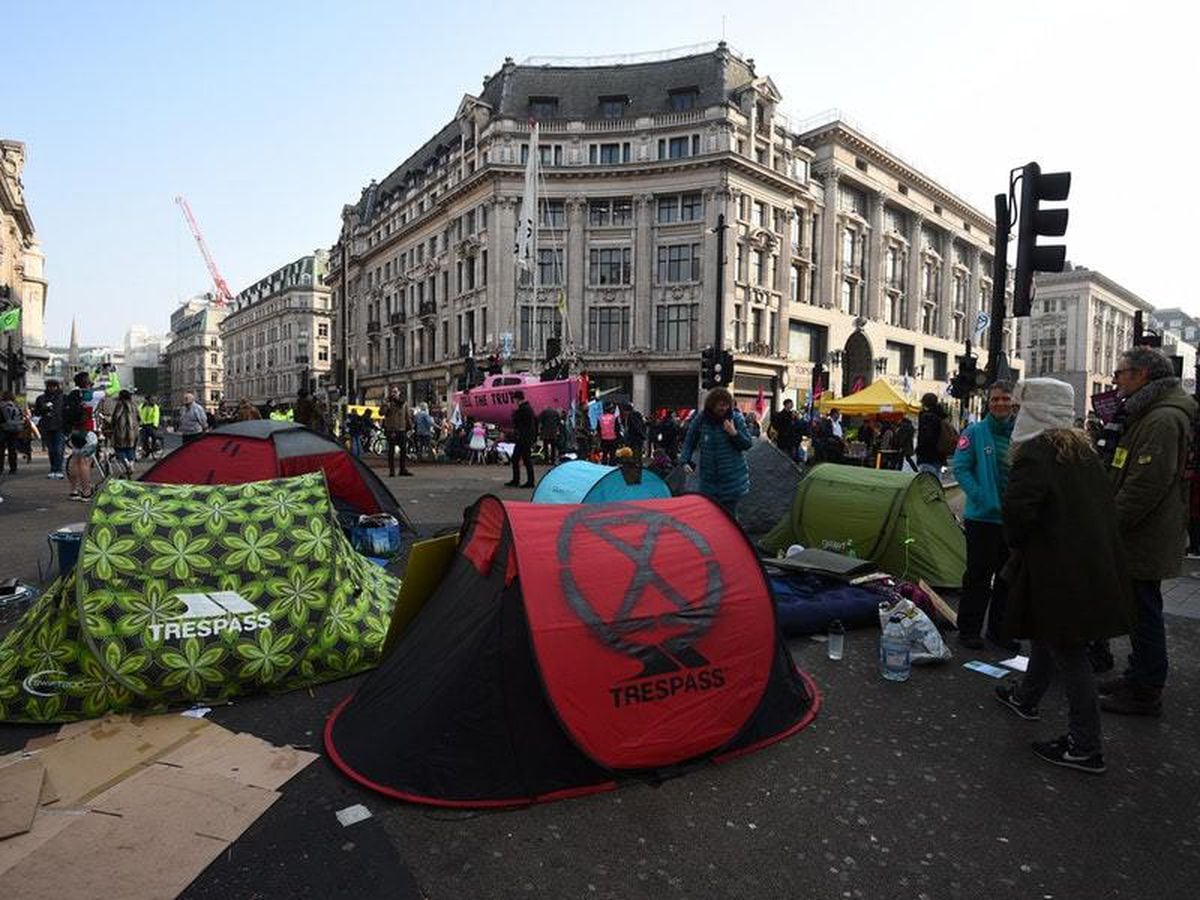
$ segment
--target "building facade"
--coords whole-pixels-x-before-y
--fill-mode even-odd
[[[166,366],[169,373],[169,388],[163,385],[164,379],[160,378],[160,388],[168,408],[173,409],[182,405],[184,393],[193,392],[197,401],[210,410],[217,409],[223,398],[224,363],[219,325],[227,313],[227,308],[213,302],[213,294],[197,295],[181,304],[171,315],[171,332],[165,352]]]
[[[47,283],[44,273],[44,259],[24,197],[21,177],[25,162],[25,147],[22,142],[0,139],[0,315],[19,309],[19,318],[15,328],[0,332],[0,389],[34,397],[43,391],[49,355],[44,338],[44,317],[47,294]]]
[[[1097,271],[1069,264],[1062,273],[1037,273],[1030,317],[1019,322],[1018,347],[1027,375],[1052,377],[1071,383],[1074,388],[1077,413],[1082,416],[1090,406],[1088,398],[1111,387],[1115,368],[1122,352],[1133,345],[1134,316],[1139,310],[1148,317],[1153,310],[1149,303]]]
[[[232,401],[247,399],[256,405],[294,398],[301,386],[313,391],[325,388],[330,369],[333,321],[329,289],[325,284],[328,266],[328,252],[320,249],[279,269],[238,294],[220,326],[225,356],[225,396]]]
[[[699,394],[699,351],[716,341],[735,352],[734,394],[745,404],[757,397],[806,399],[817,364],[833,367],[833,390],[842,395],[881,376],[941,390],[979,310],[990,298],[989,220],[840,121],[798,134],[778,109],[782,96],[771,80],[721,44],[712,52],[653,62],[577,67],[504,64],[477,95],[465,95],[453,119],[412,156],[343,211],[341,236],[331,252],[328,278],[335,312],[335,382],[356,397],[379,398],[390,383],[407,385],[413,400],[444,400],[453,389],[467,355],[502,354],[512,369],[536,368],[560,340],[600,389],[618,388],[643,409],[694,405]],[[527,155],[533,151],[542,162],[536,289],[515,268],[513,247]],[[530,147],[530,119],[539,122],[538,147]]]

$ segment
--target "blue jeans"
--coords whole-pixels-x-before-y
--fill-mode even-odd
[[[44,430],[42,435],[46,445],[49,458],[50,472],[59,474],[63,474],[65,436],[62,430]]]
[[[925,463],[919,463],[917,467],[918,473],[925,472],[931,474],[940,481],[941,471],[941,467],[933,464]]]
[[[1137,615],[1136,625],[1130,637],[1132,650],[1126,675],[1130,682],[1140,687],[1161,688],[1165,685],[1168,672],[1168,665],[1162,595],[1160,581],[1134,580],[1133,584]]]
[[[362,445],[361,436],[356,433],[351,433],[351,453],[356,458],[361,456]]]

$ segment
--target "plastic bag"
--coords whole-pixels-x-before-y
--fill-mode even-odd
[[[925,664],[945,661],[952,658],[952,653],[929,616],[907,598],[899,598],[893,603],[881,602],[879,606],[879,616],[881,629],[887,624],[891,616],[900,615],[901,623],[909,642],[911,663],[916,664]]]

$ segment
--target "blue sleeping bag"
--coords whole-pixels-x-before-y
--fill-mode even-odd
[[[776,606],[778,620],[784,633],[789,636],[813,634],[825,631],[833,620],[840,620],[845,627],[876,624],[878,620],[878,607],[882,598],[880,594],[868,589],[851,585],[842,580],[813,573],[768,574]]]

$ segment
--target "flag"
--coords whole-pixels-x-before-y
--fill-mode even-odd
[[[565,291],[560,289],[558,293],[556,306],[560,314],[565,315],[567,306]]]
[[[522,200],[521,217],[518,223],[515,248],[516,266],[532,273],[536,262],[533,258],[538,215],[537,204],[537,186],[539,162],[538,127],[535,121],[531,126],[529,141],[529,149],[526,165],[524,191]]]
[[[15,330],[19,327],[20,319],[20,308],[13,308],[0,314],[0,333]]]

